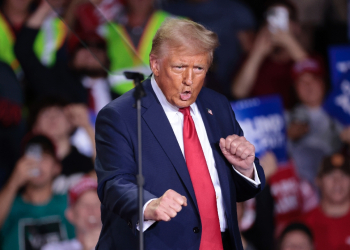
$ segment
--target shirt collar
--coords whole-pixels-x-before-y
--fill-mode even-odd
[[[158,99],[166,114],[174,113],[174,114],[178,112],[179,108],[178,108],[167,101],[167,100],[161,89],[159,87],[154,77],[154,75],[152,75],[151,80],[151,84],[154,91]],[[198,114],[198,108],[195,102],[194,103],[190,105],[190,111],[192,116]]]

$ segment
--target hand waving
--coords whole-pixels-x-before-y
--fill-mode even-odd
[[[236,135],[229,135],[226,139],[222,138],[220,140],[220,147],[223,154],[230,163],[235,167],[237,171],[250,178],[254,177],[253,176],[254,170],[253,164],[255,157],[255,147],[248,141],[247,141],[245,137]]]

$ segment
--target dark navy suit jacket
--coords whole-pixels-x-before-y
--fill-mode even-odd
[[[136,225],[138,221],[137,189],[136,180],[138,159],[136,110],[134,106],[133,89],[127,93],[113,101],[103,108],[98,115],[96,123],[96,146],[97,150],[96,167],[98,178],[98,194],[102,204],[101,208],[103,227],[97,247],[98,250],[114,249],[137,249],[137,234]],[[149,199],[161,197],[169,188],[187,197],[188,206],[183,208],[170,222],[157,222],[144,232],[145,249],[164,249],[199,250],[201,235],[201,223],[194,191],[186,163],[174,133],[163,109],[156,96],[148,79],[143,82],[147,96],[142,99],[142,124],[143,172],[145,179],[144,205]],[[264,173],[257,158],[255,163],[261,183],[258,188],[235,172],[230,164],[223,155],[219,147],[219,140],[233,134],[243,135],[242,131],[228,101],[224,96],[206,88],[202,88],[196,102],[202,117],[213,152],[222,191],[224,207],[229,231],[235,249],[243,250],[237,221],[236,202],[244,201],[253,197],[262,189],[265,183]],[[209,108],[213,114],[207,113]]]

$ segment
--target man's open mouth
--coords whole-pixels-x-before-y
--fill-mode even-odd
[[[181,92],[180,96],[181,100],[186,101],[190,99],[192,94],[192,92],[190,91],[183,91],[185,92]]]

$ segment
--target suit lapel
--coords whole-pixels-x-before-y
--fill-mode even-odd
[[[147,96],[143,100],[143,106],[147,109],[142,113],[142,117],[172,163],[178,174],[184,184],[190,195],[198,211],[198,208],[194,191],[186,163],[174,133],[166,115],[154,92],[150,83],[145,81],[144,85]]]

